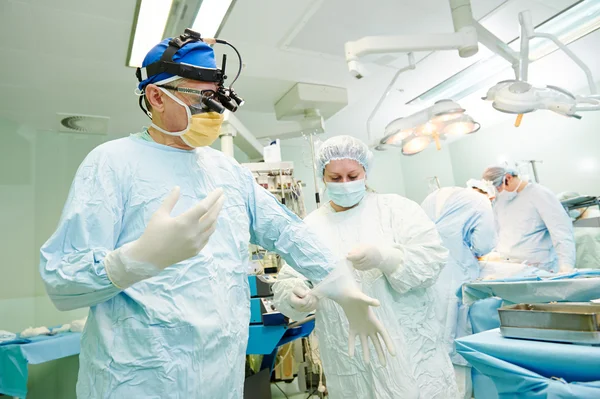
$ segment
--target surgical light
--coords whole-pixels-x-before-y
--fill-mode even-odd
[[[386,144],[393,145],[401,145],[402,141],[414,133],[414,129],[405,129],[389,137],[389,138],[386,142]]]
[[[416,104],[422,102],[429,103],[439,98],[450,98],[457,101],[462,99],[493,83],[496,77],[511,67],[498,53],[478,61],[411,100],[406,104]],[[563,44],[567,45],[579,39],[600,28],[600,1],[581,1],[559,14],[538,25],[535,29],[554,36]],[[529,59],[534,62],[550,54],[559,49],[557,45],[547,41],[540,40],[531,42]],[[511,49],[518,50],[521,44],[518,37],[508,43]]]
[[[402,153],[405,155],[413,155],[418,153],[422,151],[430,144],[431,140],[429,137],[416,137],[412,139],[407,142],[402,147]]]
[[[407,117],[399,118],[389,123],[385,130],[384,137],[376,148],[378,150],[385,150],[391,147],[401,147],[403,155],[413,155],[422,151],[432,142],[436,143],[437,150],[441,149],[441,141],[450,136],[455,137],[476,132],[479,128],[479,124],[474,121],[458,104],[450,100],[442,100],[430,107]]]
[[[562,115],[580,119],[578,111],[600,111],[600,98],[597,94],[596,84],[590,68],[553,34],[535,32],[532,22],[530,13],[526,11],[519,14],[519,21],[521,28],[519,69],[516,73],[517,80],[502,81],[491,88],[483,99],[491,101],[494,108],[502,112],[518,114],[515,126],[521,125],[522,115],[540,109],[547,109]],[[587,79],[590,92],[590,96],[575,96],[566,90],[553,86],[535,87],[527,82],[528,76],[528,67],[530,60],[530,42],[531,38],[540,38],[553,43],[571,59],[584,73]],[[600,7],[597,12],[600,14]]]
[[[475,122],[469,115],[464,115],[452,121],[444,128],[443,133],[450,136],[457,136],[469,134],[473,133],[479,130],[480,126],[479,123]]]

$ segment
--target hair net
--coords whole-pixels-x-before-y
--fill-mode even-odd
[[[190,64],[196,66],[206,68],[216,68],[216,64],[213,49],[207,44],[203,42],[191,42],[180,48],[172,57],[173,62]],[[147,54],[143,60],[142,67],[146,67],[154,62],[159,61],[172,38],[167,38],[162,41],[151,49]],[[144,89],[146,85],[161,81],[174,76],[174,75],[165,72],[149,77],[138,84],[138,88],[140,91]]]
[[[482,176],[483,179],[491,182],[494,187],[498,187],[502,185],[504,177],[507,173],[513,176],[518,176],[518,172],[514,169],[508,167],[502,166],[493,166],[485,169]]]
[[[487,181],[483,180],[471,179],[467,181],[466,186],[469,188],[476,188],[484,192],[488,195],[489,199],[495,197],[495,191],[491,183]]]
[[[320,177],[323,177],[325,167],[333,160],[351,159],[356,161],[363,166],[368,174],[371,164],[373,155],[366,144],[360,140],[354,137],[346,135],[341,135],[326,140],[318,150],[316,161],[316,166]]]

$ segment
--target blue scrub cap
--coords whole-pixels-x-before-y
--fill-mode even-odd
[[[483,179],[491,182],[495,186],[493,187],[497,187],[502,186],[505,175],[509,174],[513,176],[518,176],[518,172],[514,169],[504,166],[492,166],[485,169],[482,176]]]
[[[198,67],[209,68],[216,68],[216,63],[213,48],[206,43],[199,41],[186,44],[175,53],[172,58],[173,62],[193,65]],[[146,67],[155,62],[159,61],[169,44],[172,38],[167,38],[162,41],[151,49],[143,60],[142,67]],[[141,92],[148,84],[157,82],[175,76],[166,72],[149,77],[138,84],[138,88]]]
[[[349,159],[354,160],[363,166],[368,174],[372,162],[373,154],[365,143],[354,137],[346,135],[341,135],[326,140],[319,149],[316,160],[316,165],[320,178],[323,178],[324,170],[327,164],[334,160]]]

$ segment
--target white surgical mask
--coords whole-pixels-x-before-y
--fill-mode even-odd
[[[327,194],[331,201],[338,206],[346,208],[351,207],[359,203],[363,198],[366,192],[366,183],[364,179],[341,183],[336,183],[328,182],[326,185]]]
[[[505,201],[511,201],[515,199],[518,193],[518,190],[523,182],[522,180],[517,187],[513,191],[509,191],[505,189],[501,192],[497,193],[496,198],[496,200]]]

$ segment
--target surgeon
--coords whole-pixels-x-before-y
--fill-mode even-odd
[[[493,185],[487,181],[475,179],[469,179],[467,182],[467,186],[476,191],[487,196],[492,203],[495,198],[495,191]]]
[[[483,179],[491,182],[497,191],[496,199],[493,205],[499,238],[496,250],[501,256],[512,261],[522,262],[552,272],[568,272],[575,266],[576,256],[572,222],[564,209],[553,193],[546,187],[520,179],[516,171],[506,167],[494,166],[486,169],[483,174]]]
[[[444,187],[430,194],[421,205],[425,212],[435,224],[444,245],[449,251],[449,258],[434,287],[437,296],[436,303],[436,317],[443,327],[443,341],[452,361],[461,398],[472,398],[471,369],[466,360],[456,352],[454,340],[472,332],[468,317],[468,308],[460,303],[457,296],[462,284],[477,279],[480,272],[477,258],[490,252],[495,246],[497,239],[492,208],[489,198],[494,190],[483,182],[472,179],[467,182],[467,188],[455,187]]]
[[[574,224],[574,234],[576,249],[576,265],[578,269],[588,268],[589,269],[600,269],[600,225],[591,225],[578,227],[577,224]],[[600,211],[597,205],[588,207],[569,210],[569,216],[574,223],[582,220],[596,218],[600,217]],[[562,192],[556,197],[561,201],[579,197],[580,194],[573,192]]]
[[[367,365],[362,358],[349,358],[344,348],[350,330],[338,305],[327,299],[319,299],[309,290],[316,284],[311,278],[284,265],[273,288],[277,309],[297,321],[316,309],[316,332],[330,399],[382,399],[411,398],[446,399],[456,397],[457,389],[445,343],[441,339],[440,326],[435,316],[435,296],[432,287],[446,261],[448,252],[443,246],[434,225],[416,203],[395,194],[377,194],[367,190],[367,180],[371,164],[372,154],[366,144],[351,136],[336,136],[325,141],[318,152],[316,166],[325,184],[329,202],[309,215],[305,220],[340,258],[347,257],[354,270],[355,277],[366,294],[379,300],[381,307],[374,310],[380,320],[384,321],[396,346],[397,354],[395,358],[389,357],[387,367],[376,360]]]
[[[249,242],[279,253],[289,264],[312,280],[321,281],[338,261],[304,223],[255,183],[252,174],[233,160],[208,146],[218,137],[224,107],[234,111],[239,104],[234,93],[223,85],[224,72],[216,67],[213,49],[194,32],[187,30],[185,35],[163,41],[150,50],[138,71],[139,89],[152,121],[150,127],[129,137],[105,143],[92,151],[77,171],[57,229],[41,249],[40,272],[49,296],[60,310],[91,307],[81,342],[80,367],[77,388],[77,398],[224,398],[239,399],[243,397],[244,369],[250,311],[248,282]],[[345,312],[364,309],[370,299],[352,292],[339,295]]]

